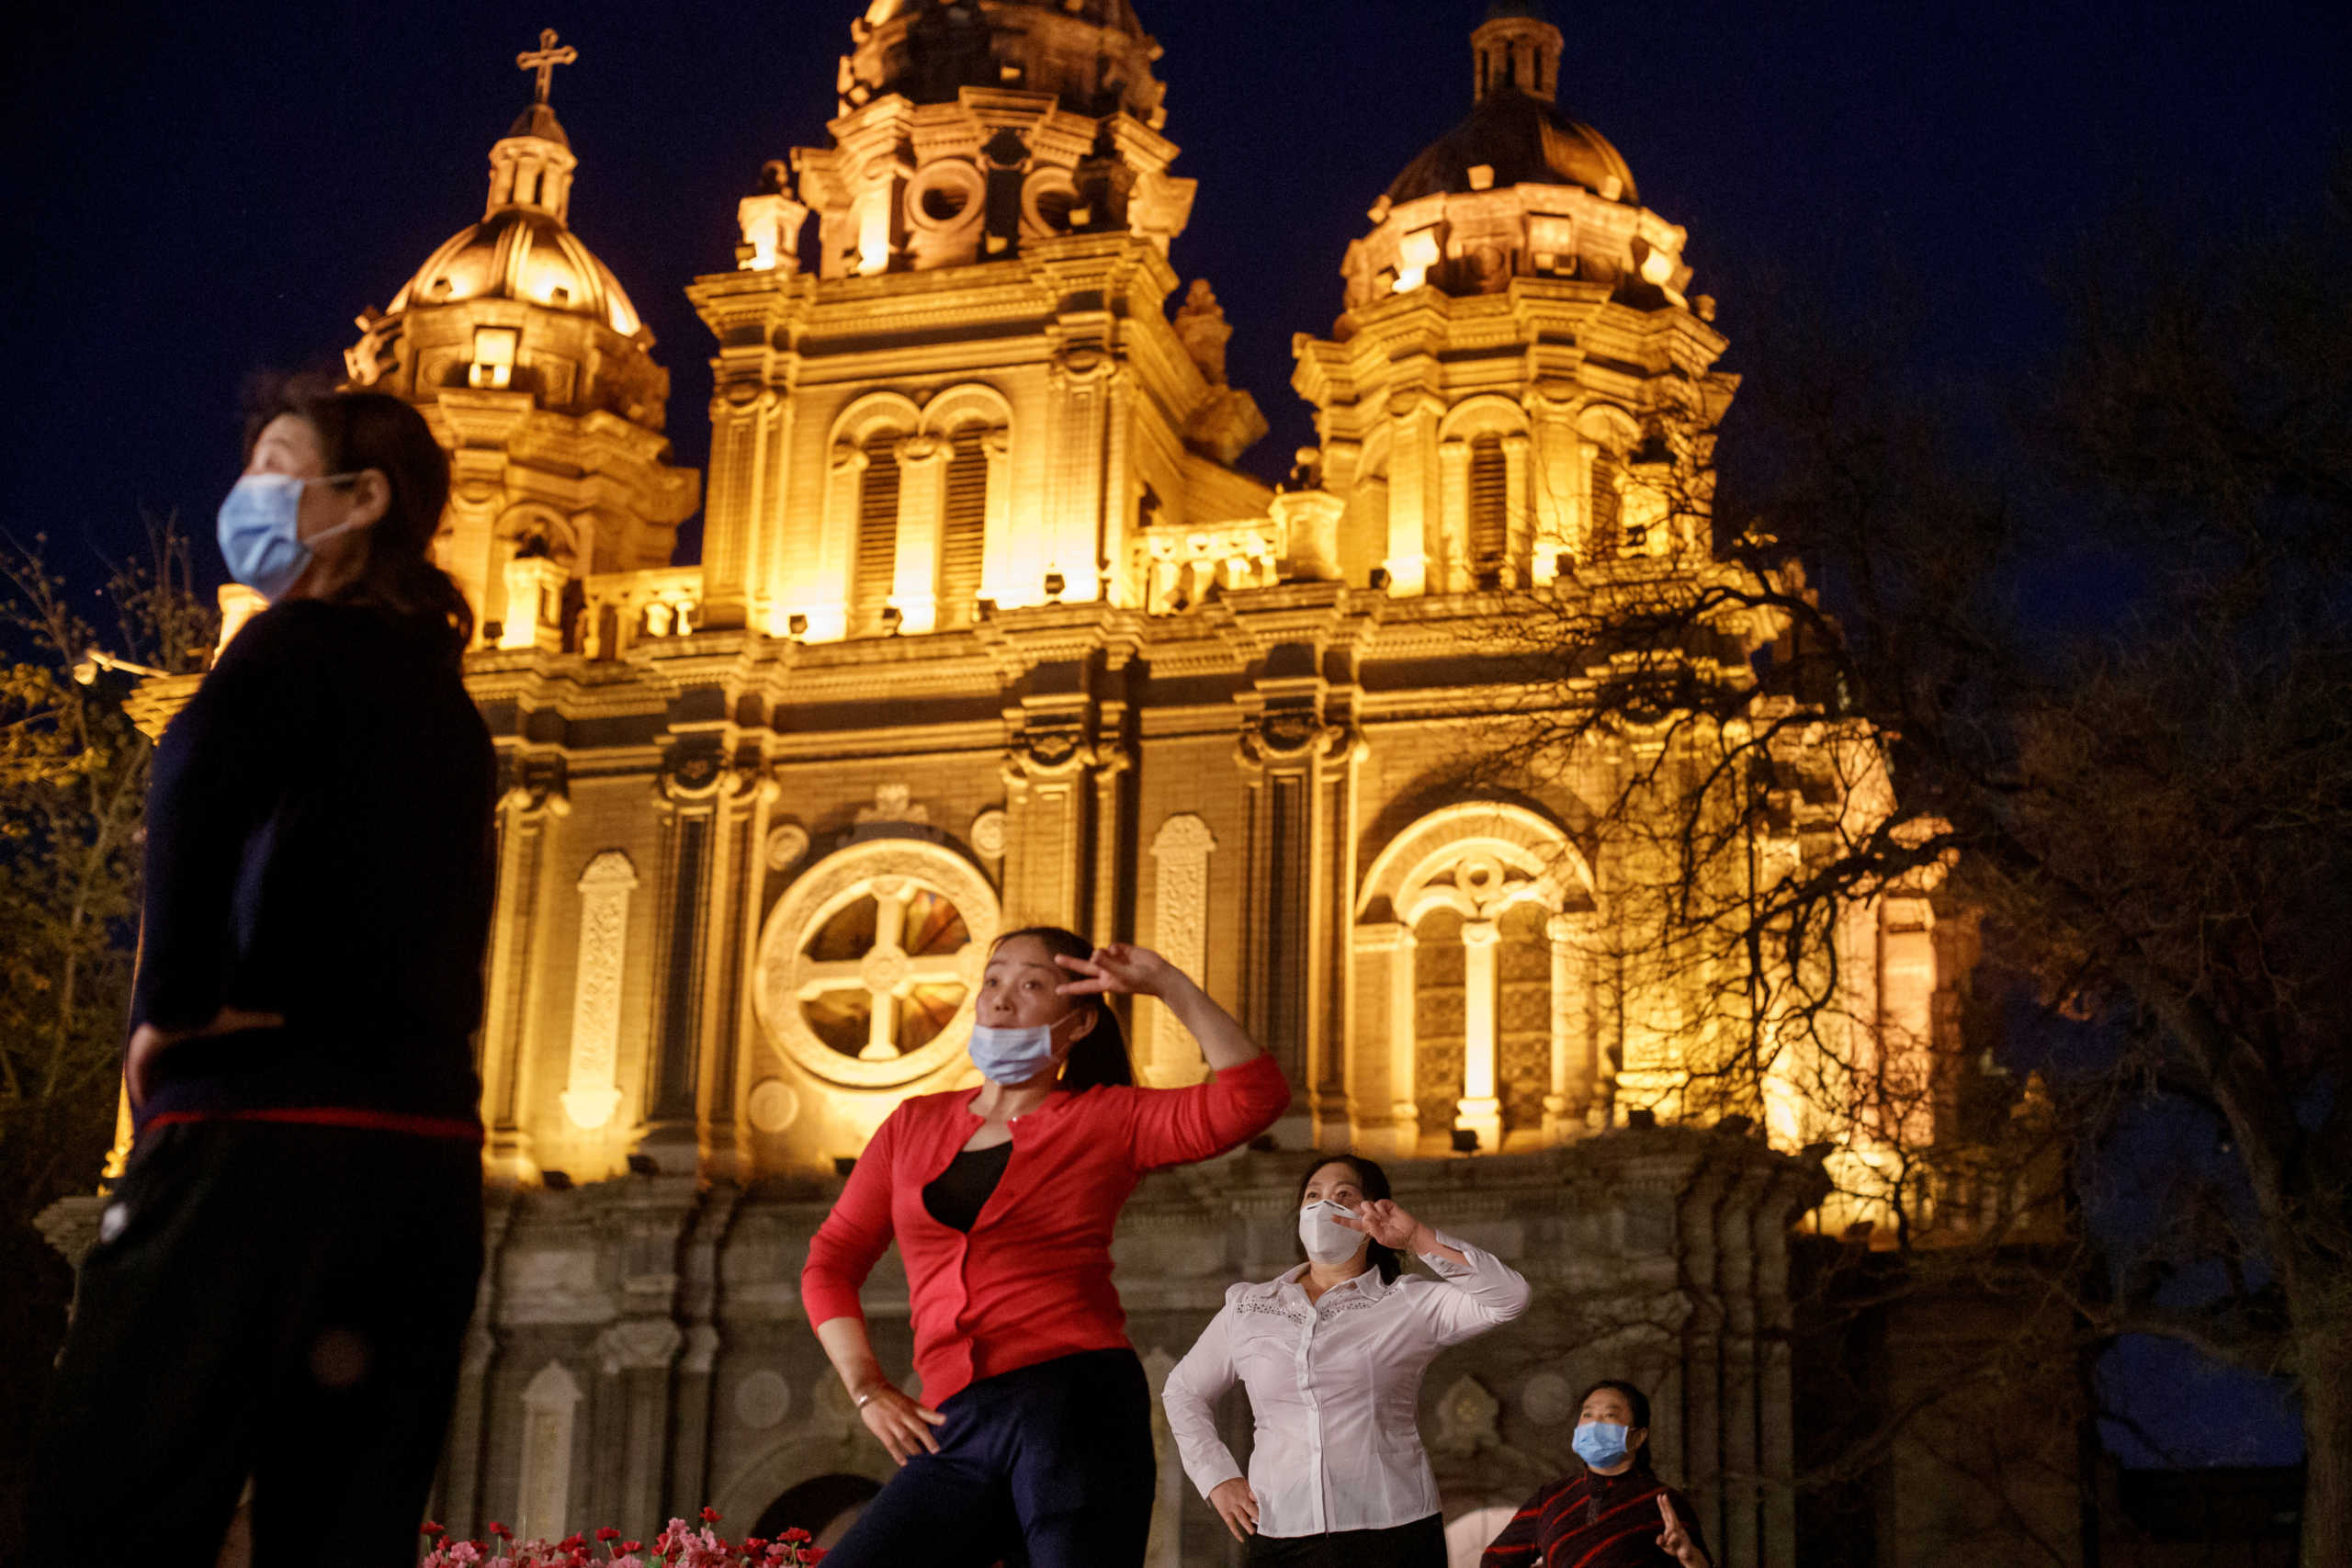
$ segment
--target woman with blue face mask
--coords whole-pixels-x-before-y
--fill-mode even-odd
[[[1486,1551],[1479,1568],[1544,1568],[1557,1562],[1593,1568],[1712,1568],[1689,1498],[1662,1483],[1651,1468],[1647,1449],[1650,1406],[1646,1393],[1629,1382],[1607,1379],[1592,1386],[1582,1401],[1573,1443],[1584,1470],[1539,1489]]]
[[[997,940],[976,996],[970,1051],[981,1085],[904,1100],[875,1133],[809,1248],[802,1297],[816,1333],[865,1424],[901,1468],[826,1557],[830,1568],[982,1565],[1024,1557],[1030,1568],[1138,1568],[1148,1541],[1156,1472],[1144,1369],[1126,1339],[1109,1249],[1119,1211],[1143,1172],[1222,1154],[1266,1130],[1289,1102],[1282,1070],[1202,988],[1156,953],[1123,943],[1099,949],[1066,930],[1030,927]],[[1193,1036],[1215,1077],[1195,1087],[1159,1091],[1135,1087],[1110,994],[1156,996]],[[922,1398],[899,1389],[881,1369],[859,1304],[859,1286],[894,1239],[906,1269]]]
[[[1439,1352],[1518,1317],[1530,1300],[1526,1280],[1491,1254],[1421,1223],[1393,1201],[1386,1175],[1374,1161],[1349,1154],[1317,1157],[1301,1177],[1296,1218],[1303,1263],[1271,1281],[1232,1286],[1223,1308],[1167,1380],[1162,1398],[1188,1476],[1245,1547],[1244,1561],[1255,1568],[1443,1568],[1448,1557],[1435,1480],[1418,1437],[1416,1419],[1421,1373]],[[1247,1388],[1257,1431],[1247,1478],[1216,1428],[1215,1404],[1238,1381]],[[1399,1253],[1417,1255],[1438,1277],[1402,1276]]]
[[[446,1429],[481,1258],[481,1126],[471,1047],[491,895],[494,754],[460,670],[472,615],[429,553],[448,492],[448,463],[422,415],[392,396],[296,380],[268,389],[248,425],[243,471],[220,509],[218,538],[229,572],[272,602],[236,633],[162,736],[144,819],[143,919],[123,1077],[136,1138],[85,1260],[42,1443],[28,1561],[85,1556],[92,1526],[194,1561],[211,1561],[250,1477],[255,1560],[408,1564]]]

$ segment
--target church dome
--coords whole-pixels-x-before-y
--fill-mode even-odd
[[[1389,201],[1398,206],[1429,195],[1526,184],[1576,185],[1612,200],[1639,204],[1633,175],[1620,152],[1598,130],[1562,116],[1552,103],[1506,86],[1482,96],[1467,118],[1411,161],[1386,190]],[[1476,180],[1471,170],[1484,170]]]
[[[894,93],[917,105],[955,103],[965,91],[1049,93],[1070,112],[1095,117],[1123,110],[1148,126],[1160,123],[1164,88],[1150,70],[1161,49],[1144,29],[1130,0],[873,0],[853,26],[854,52],[842,62],[841,84],[844,110]]]
[[[440,245],[391,302],[390,311],[481,299],[507,299],[597,319],[624,337],[635,337],[642,328],[641,319],[612,272],[550,210],[509,205],[495,210]]]

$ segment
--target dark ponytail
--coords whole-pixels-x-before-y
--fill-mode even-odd
[[[1120,1021],[1102,995],[1083,995],[1068,998],[1075,1010],[1091,1009],[1095,1021],[1091,1029],[1073,1046],[1062,1071],[1061,1085],[1076,1093],[1104,1085],[1131,1086],[1135,1081]],[[1055,955],[1086,959],[1095,951],[1091,942],[1063,928],[1033,925],[999,935],[991,948],[992,954],[1007,942],[1021,938],[1035,939]]]
[[[457,662],[473,637],[473,611],[455,581],[434,562],[431,550],[451,490],[448,460],[422,414],[401,400],[379,391],[343,389],[321,375],[270,379],[257,385],[248,401],[244,450],[248,458],[264,428],[275,419],[289,413],[309,423],[317,434],[328,475],[352,474],[373,469],[384,474],[390,492],[387,510],[368,532],[368,556],[356,578],[335,597],[344,602],[367,604],[432,630],[451,662]]]
[[[1393,1190],[1384,1169],[1375,1162],[1349,1151],[1317,1156],[1301,1173],[1293,1210],[1304,1207],[1306,1192],[1317,1172],[1332,1164],[1345,1165],[1356,1173],[1358,1188],[1366,1201],[1391,1200]],[[1403,1269],[1398,1253],[1374,1239],[1367,1247],[1367,1259],[1385,1283],[1393,1282]],[[1298,1244],[1298,1254],[1303,1260],[1306,1257],[1303,1241]]]
[[[1651,1404],[1646,1393],[1631,1383],[1621,1380],[1605,1379],[1592,1384],[1578,1399],[1578,1408],[1595,1393],[1604,1390],[1614,1391],[1626,1401],[1633,1419],[1632,1426],[1644,1431],[1645,1439],[1632,1450],[1633,1468],[1646,1475],[1656,1477],[1650,1456]]]

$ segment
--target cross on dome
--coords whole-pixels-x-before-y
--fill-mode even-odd
[[[516,59],[517,68],[536,72],[535,103],[542,106],[548,103],[553,71],[556,66],[576,62],[578,56],[576,48],[569,45],[558,46],[558,31],[550,28],[541,30],[538,50],[519,53]]]

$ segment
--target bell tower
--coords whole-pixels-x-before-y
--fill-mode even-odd
[[[1167,253],[1189,217],[1193,184],[1173,175],[1154,43],[1125,0],[878,0],[853,23],[829,144],[772,162],[741,209],[737,271],[701,277],[689,294],[718,339],[704,587],[709,620],[813,642],[968,629],[991,613],[1056,603],[1141,603],[1134,541],[1148,524],[1247,518],[1265,510],[1267,488],[1228,465],[1266,426],[1248,395],[1225,385],[1218,323],[1171,322],[1165,307],[1178,282]]]
[[[1369,209],[1372,230],[1347,248],[1344,309],[1329,340],[1300,335],[1293,386],[1317,408],[1325,487],[1344,502],[1339,547],[1345,575],[1404,596],[1543,585],[1567,572],[1614,571],[1703,557],[1710,434],[1730,400],[1736,379],[1711,368],[1726,344],[1713,325],[1713,300],[1686,297],[1685,231],[1640,204],[1630,168],[1601,133],[1560,113],[1555,100],[1565,39],[1532,5],[1498,3],[1472,38],[1474,105],[1468,117],[1409,164]]]
[[[370,309],[357,319],[363,336],[345,355],[351,382],[392,392],[421,409],[452,457],[452,495],[435,552],[474,604],[481,646],[553,652],[614,639],[619,628],[597,624],[586,579],[669,566],[676,527],[697,504],[698,474],[672,465],[664,429],[669,377],[652,356],[654,341],[616,278],[568,226],[577,158],[548,101],[553,70],[578,59],[549,29],[516,63],[535,75],[535,96],[491,151],[484,215],[435,250],[382,312]]]

